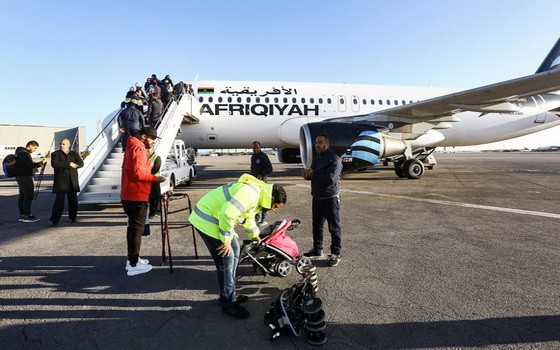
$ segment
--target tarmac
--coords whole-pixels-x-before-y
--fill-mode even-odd
[[[264,325],[263,316],[279,294],[302,278],[294,271],[286,278],[258,275],[249,264],[239,269],[238,291],[251,297],[245,305],[252,315],[249,320],[235,320],[220,312],[215,267],[201,239],[197,236],[197,260],[191,228],[187,226],[188,200],[180,197],[170,202],[170,234],[173,269],[170,273],[169,258],[161,267],[162,239],[159,221],[152,222],[152,234],[142,240],[141,256],[149,259],[155,268],[147,274],[130,277],[126,276],[126,218],[120,205],[81,206],[77,223],[73,224],[65,216],[58,227],[50,228],[48,220],[55,195],[51,194],[52,172],[45,174],[37,200],[33,204],[33,214],[44,219],[36,223],[18,223],[17,186],[14,180],[0,177],[0,349],[425,349],[489,348],[494,349],[560,349],[560,233],[560,153],[474,153],[470,154],[436,154],[439,165],[419,180],[399,179],[390,167],[352,173],[343,177],[341,186],[343,243],[342,261],[337,267],[328,267],[326,260],[316,260],[319,292],[326,313],[328,341],[319,347],[308,344],[305,336],[283,335],[271,342],[271,330]],[[268,181],[286,186],[289,202],[269,215],[269,221],[299,218],[303,225],[289,233],[303,253],[311,248],[310,183],[300,177],[301,165],[273,163],[274,172]],[[189,195],[193,205],[207,191],[234,180],[249,169],[250,156],[198,157],[198,178],[191,187],[178,187],[175,192]],[[329,254],[330,235],[325,232],[325,251]]]

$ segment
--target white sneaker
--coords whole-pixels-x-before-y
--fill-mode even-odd
[[[141,264],[147,265],[149,264],[149,260],[147,259],[138,258],[138,263]],[[129,270],[127,269],[131,268],[130,262],[127,259],[125,266],[125,270]]]
[[[259,223],[258,224],[259,227],[266,226],[268,225],[268,222],[265,220]]]
[[[32,215],[28,215],[28,216],[21,218],[20,217],[20,222],[29,223],[37,222],[41,220],[41,218],[38,218]]]
[[[153,266],[148,264],[143,264],[139,263],[134,267],[130,266],[128,270],[127,269],[127,274],[128,276],[132,276],[145,273],[150,271],[151,269],[152,271]]]

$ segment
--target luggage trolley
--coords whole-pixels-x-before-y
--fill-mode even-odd
[[[190,227],[191,229],[193,240],[195,255],[196,259],[198,259],[198,255],[196,239],[196,234],[193,226],[188,221],[182,225],[178,226],[170,227],[169,220],[169,202],[174,200],[187,199],[187,207],[175,211],[178,212],[188,210],[189,214],[192,212],[192,203],[188,194],[166,194],[168,193],[162,195],[161,200],[161,212],[160,221],[162,236],[162,247],[161,266],[167,261],[166,250],[166,244],[167,246],[167,253],[169,261],[170,272],[173,272],[173,266],[171,249],[170,232],[171,229]]]

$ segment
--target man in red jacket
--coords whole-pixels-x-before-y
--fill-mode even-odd
[[[152,147],[156,138],[158,138],[156,129],[152,127],[144,127],[138,136],[128,138],[122,167],[121,188],[121,193],[120,197],[123,208],[128,217],[127,235],[128,259],[125,267],[127,271],[127,276],[132,276],[148,272],[153,269],[148,260],[139,258],[142,235],[147,214],[148,200],[152,182],[161,182],[165,181],[165,177],[161,176],[156,176],[151,173],[150,163],[147,149]]]

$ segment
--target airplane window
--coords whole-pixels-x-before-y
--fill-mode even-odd
[[[242,102],[242,98],[240,97],[238,97],[237,100],[238,103]]]
[[[414,102],[411,100],[408,102],[412,104]]]
[[[213,98],[211,97],[209,97],[208,100],[209,103],[212,103],[213,102]]]
[[[310,103],[314,104],[312,103],[314,103],[314,98],[310,98]]]
[[[378,101],[381,106],[383,103],[383,102],[380,98]]]
[[[398,105],[398,101],[396,100],[394,100],[394,104],[397,105]]]
[[[374,99],[371,99],[370,101],[371,105],[375,105],[375,103]]]
[[[301,102],[304,103],[306,102],[305,98],[301,98]]]
[[[228,97],[228,99],[227,99],[230,104],[232,101],[232,97]]]
[[[203,97],[199,97],[199,101],[201,104],[204,100],[204,98]]]
[[[406,103],[406,101],[404,100],[402,100],[402,104],[405,105]]]
[[[256,97],[256,102],[259,103],[260,103],[260,97]]]
[[[284,97],[283,100],[284,103],[288,103],[288,98]]]
[[[297,99],[296,98],[292,98],[292,103],[297,103]]]
[[[278,97],[275,97],[274,99],[274,103],[278,103],[279,101]]]
[[[362,102],[363,105],[366,105],[367,104],[367,100],[365,99],[363,99]]]
[[[247,97],[247,103],[250,103],[251,102],[251,98],[249,97]]]
[[[219,103],[223,102],[223,98],[221,97],[219,97],[218,100]]]
[[[339,102],[340,104],[344,104],[344,100],[342,97]]]
[[[353,104],[356,105],[354,104],[358,104],[358,102],[356,98],[353,99]]]
[[[328,104],[331,104],[332,102],[331,98],[328,98],[327,101]]]
[[[389,106],[391,103],[391,101],[387,99],[387,101],[386,101]]]
[[[269,103],[270,100],[267,96],[265,99],[265,103]]]
[[[321,98],[318,99],[319,104],[323,104],[323,99]]]

